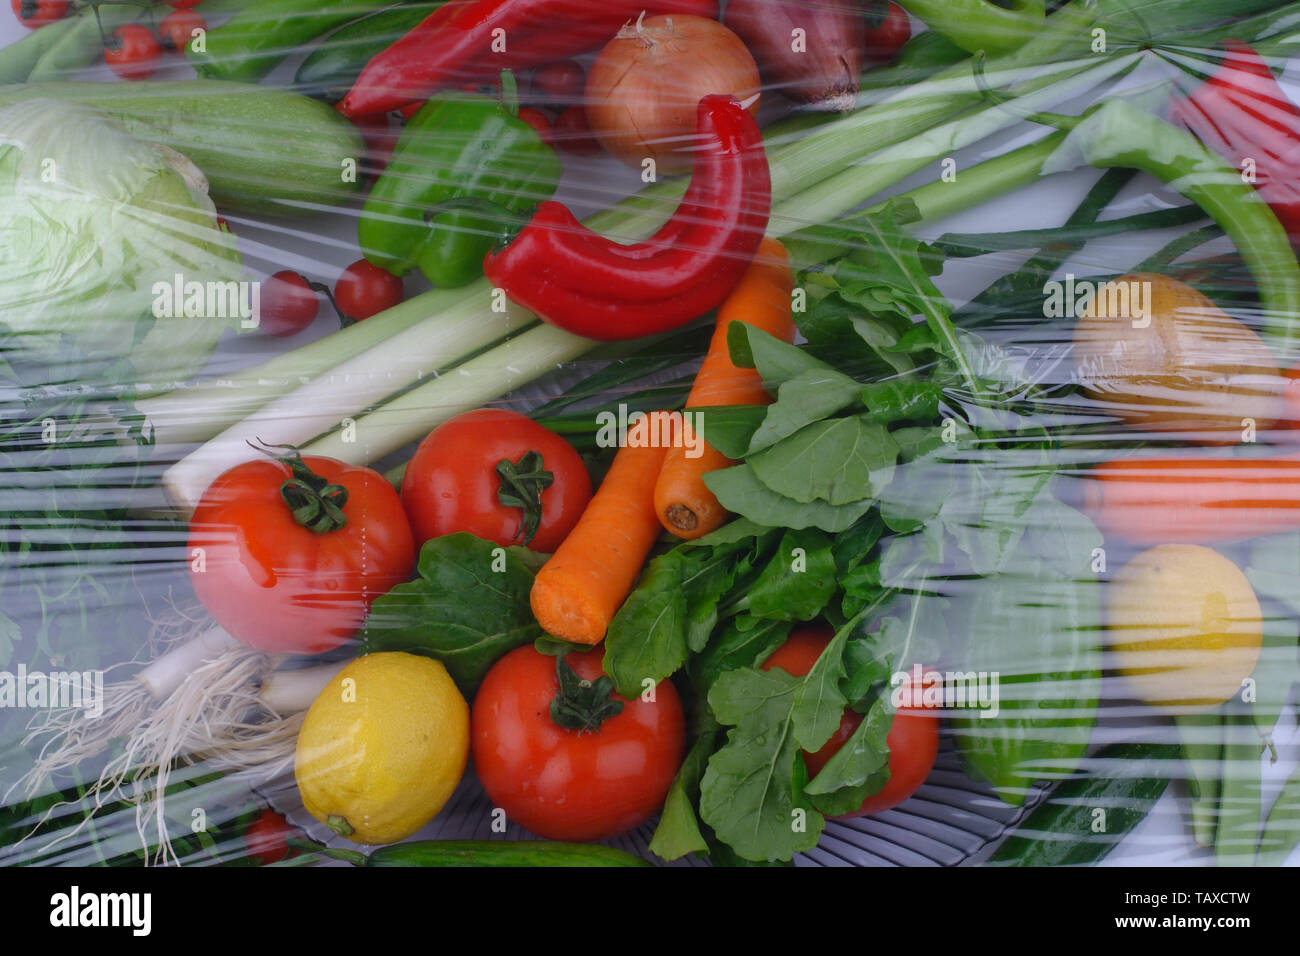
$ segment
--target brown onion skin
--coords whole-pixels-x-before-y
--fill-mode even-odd
[[[730,0],[725,11],[725,23],[746,43],[758,62],[767,88],[774,89],[795,100],[829,111],[847,111],[855,106],[867,37],[867,24],[862,0]],[[793,50],[793,32],[797,27],[806,31],[806,52],[798,53]]]
[[[699,100],[710,94],[731,94],[756,114],[761,86],[759,68],[741,39],[719,22],[691,15],[649,16],[626,27],[604,47],[588,72],[585,107],[590,126],[608,153],[637,168],[648,158],[653,158],[660,174],[689,173],[693,164],[693,149]]]

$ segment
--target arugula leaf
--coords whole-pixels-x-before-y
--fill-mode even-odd
[[[658,682],[674,674],[685,662],[688,652],[686,628],[687,602],[683,585],[688,563],[693,562],[682,550],[672,550],[652,560],[643,573],[638,583],[611,622],[605,639],[604,670],[613,680],[618,693],[629,699],[642,692],[642,680],[649,679]]]
[[[876,699],[850,737],[825,765],[817,776],[804,789],[819,810],[829,818],[857,811],[867,798],[880,792],[890,779],[889,763],[890,751],[887,740],[895,714],[889,703],[888,694],[881,694]]]
[[[834,370],[810,370],[797,375],[781,385],[776,402],[767,408],[767,413],[760,426],[754,433],[744,455],[750,455],[793,435],[806,426],[817,422],[860,401],[861,385],[855,380]]]
[[[808,371],[834,371],[831,367],[798,346],[786,342],[761,329],[743,322],[733,322],[728,329],[728,347],[733,364],[742,368],[754,368],[759,372],[765,388],[772,394],[788,380]]]
[[[830,541],[825,534],[815,529],[789,530],[783,535],[778,550],[748,591],[747,608],[756,618],[791,621],[808,621],[818,615],[834,593],[836,584],[835,564]]]
[[[715,729],[704,732],[690,748],[668,792],[660,818],[649,845],[649,850],[664,859],[671,861],[691,853],[708,854],[709,846],[701,832],[694,806],[699,796],[701,781],[709,758],[717,747],[719,732]]]
[[[374,602],[360,635],[363,653],[402,651],[423,654],[441,661],[463,692],[471,694],[493,663],[502,655],[543,635],[532,614],[529,598],[534,576],[521,556],[522,548],[505,548],[462,532],[427,541],[420,551],[417,579],[397,586]]]
[[[709,691],[708,701],[719,722],[732,726],[725,745],[710,758],[701,783],[700,818],[739,856],[752,861],[789,860],[794,854],[813,849],[824,826],[824,818],[796,786],[797,767],[802,767],[791,714],[795,692],[801,681],[780,670],[762,671],[746,668],[722,673]]]
[[[747,453],[751,440],[768,414],[768,406],[747,406],[708,406],[691,409],[691,413],[696,416],[697,434],[716,450],[727,457],[736,460],[742,459]]]
[[[840,629],[824,649],[813,666],[795,690],[791,714],[795,738],[804,750],[814,753],[827,743],[838,728],[847,702],[840,690],[840,684],[848,675],[842,658],[850,627]]]
[[[711,687],[721,674],[740,668],[755,668],[785,642],[793,624],[787,621],[748,619],[742,616],[731,620],[711,642],[690,662],[689,669],[692,681],[702,698],[706,698]],[[750,626],[741,626],[743,621]]]
[[[837,507],[873,497],[890,481],[899,449],[884,427],[864,415],[826,420],[807,426],[781,443],[749,456],[747,462],[760,482],[774,492],[802,503],[822,500]]]
[[[801,502],[774,492],[758,479],[750,465],[742,464],[703,475],[705,484],[727,510],[769,527],[785,527],[793,529],[816,527],[829,532],[838,532],[850,527],[870,509],[875,500],[869,498],[837,506],[823,501]]]

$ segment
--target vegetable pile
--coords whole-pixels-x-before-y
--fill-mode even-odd
[[[918,859],[949,829],[984,814],[1010,824],[944,856],[1012,866],[1096,864],[1151,814],[1178,814],[1178,859],[1240,866],[1297,859],[1300,774],[1271,787],[1295,749],[1293,691],[1300,678],[1300,245],[1300,108],[1279,77],[1297,38],[1295,2],[1187,0],[899,0],[757,0],[366,2],[14,2],[13,40],[0,47],[0,577],[13,600],[0,609],[0,861],[395,866],[631,866],[696,857],[723,866]],[[221,818],[176,836],[199,799]]]

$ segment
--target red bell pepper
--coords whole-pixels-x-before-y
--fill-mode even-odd
[[[1244,171],[1247,161],[1254,161],[1254,184],[1262,199],[1270,206],[1295,245],[1300,244],[1300,109],[1286,96],[1264,60],[1253,49],[1240,41],[1230,40],[1224,43],[1226,53],[1218,69],[1203,83],[1186,96],[1175,94],[1170,107],[1170,118],[1198,137],[1204,144]]]
[[[598,47],[613,37],[621,27],[648,9],[643,0],[451,0],[367,64],[342,103],[342,112],[351,117],[394,110],[444,88],[493,79],[505,68],[517,71],[554,62]],[[651,14],[691,14],[717,19],[719,0],[656,0],[648,6]]]
[[[652,238],[630,246],[604,238],[581,224],[563,204],[546,201],[513,241],[487,255],[483,269],[490,282],[506,291],[508,297],[557,327],[586,337],[603,340],[624,340],[674,329],[718,307],[741,278],[762,241],[770,215],[771,195],[770,175],[758,124],[733,96],[715,95],[702,98],[698,111],[698,138],[691,183],[674,215]]]

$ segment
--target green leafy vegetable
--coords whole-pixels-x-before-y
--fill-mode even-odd
[[[460,533],[429,540],[421,549],[416,580],[399,585],[374,602],[361,634],[362,652],[401,651],[424,654],[442,662],[463,692],[472,693],[493,663],[506,652],[535,640],[543,634],[532,614],[529,598],[534,576],[522,557],[523,548],[503,548],[468,534]]]

